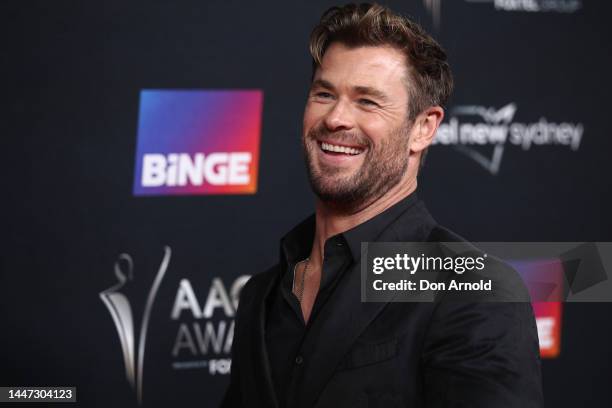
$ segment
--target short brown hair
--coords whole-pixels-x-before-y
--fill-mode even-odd
[[[453,88],[453,79],[445,52],[439,44],[416,23],[408,18],[395,13],[388,8],[378,4],[363,3],[332,7],[323,14],[319,23],[311,33],[309,46],[313,61],[313,75],[323,58],[324,53],[332,42],[339,42],[350,47],[389,45],[403,52],[406,57],[406,63],[409,80],[415,86],[408,86],[409,101],[408,112],[408,119],[412,121],[419,114],[431,106],[445,106]]]

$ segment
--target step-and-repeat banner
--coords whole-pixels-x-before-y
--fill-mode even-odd
[[[6,32],[3,137],[5,174],[0,311],[2,318],[0,386],[75,386],[80,406],[217,407],[228,383],[235,316],[243,283],[277,261],[280,236],[313,211],[313,198],[307,182],[300,146],[302,114],[312,66],[307,48],[309,32],[332,2],[203,2],[39,2],[1,5]],[[610,8],[607,2],[571,0],[406,0],[385,3],[398,12],[413,16],[447,49],[457,86],[419,179],[419,192],[437,221],[474,242],[612,241],[612,200],[608,109],[612,79]],[[612,352],[611,303],[535,302],[547,408],[609,404]]]

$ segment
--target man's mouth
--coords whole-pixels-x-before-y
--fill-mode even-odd
[[[318,144],[321,150],[327,154],[336,155],[343,155],[354,156],[360,154],[366,149],[362,147],[341,145],[339,144],[333,144],[328,142],[318,141]]]

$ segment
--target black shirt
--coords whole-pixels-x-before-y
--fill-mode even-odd
[[[315,218],[313,214],[287,234],[281,241],[281,275],[275,288],[268,299],[265,338],[272,378],[279,406],[286,407],[288,396],[293,394],[300,383],[301,364],[311,356],[300,348],[309,335],[316,339],[318,335],[312,327],[321,327],[311,323],[325,317],[325,305],[345,273],[353,264],[360,261],[361,243],[375,241],[380,234],[389,228],[402,228],[405,236],[413,236],[415,241],[420,241],[425,238],[435,223],[423,205],[413,193],[380,214],[348,231],[331,237],[325,242],[320,287],[316,297],[308,324],[305,323],[298,300],[292,292],[294,266],[309,256],[313,244],[315,229]]]

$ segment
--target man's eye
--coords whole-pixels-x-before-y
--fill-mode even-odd
[[[379,105],[375,102],[369,99],[367,99],[361,98],[363,99],[359,99],[359,103],[366,106],[377,106]]]
[[[314,94],[316,95],[315,96],[319,98],[323,98],[327,99],[328,98],[332,98],[332,95],[330,93],[326,92],[318,92]]]

